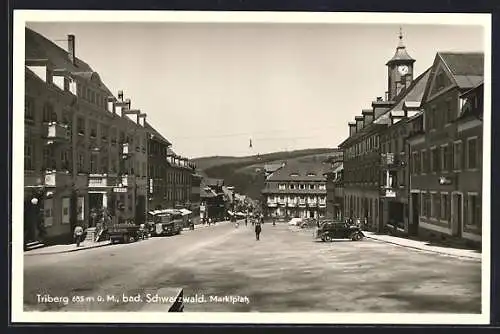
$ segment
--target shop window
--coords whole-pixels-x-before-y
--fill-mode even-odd
[[[469,193],[467,196],[466,210],[467,210],[466,216],[467,218],[467,225],[476,228],[481,228],[482,224],[481,217],[482,214],[481,209],[481,202],[478,194],[474,193]]]
[[[442,193],[441,196],[441,205],[440,216],[440,220],[444,221],[448,221],[450,220],[451,202],[450,197],[448,193]]]

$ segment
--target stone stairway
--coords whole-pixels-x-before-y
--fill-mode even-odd
[[[25,244],[24,249],[25,251],[32,250],[43,247],[46,245],[44,244],[39,241],[33,241]]]

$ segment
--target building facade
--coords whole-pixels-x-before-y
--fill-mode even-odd
[[[411,211],[410,218],[415,229],[422,235],[438,236],[444,239],[463,239],[473,242],[481,242],[482,150],[482,88],[484,56],[480,53],[446,53],[438,52],[435,58],[422,102],[422,114],[420,118],[423,130],[408,139],[413,164],[411,170],[410,182],[411,188]]]
[[[321,162],[313,163],[302,163],[299,162],[287,164],[268,177],[265,182],[265,187],[262,192],[264,199],[264,215],[288,219],[293,217],[310,218],[318,218],[326,216],[326,199],[327,195],[326,184],[326,173],[330,167],[329,165]]]
[[[113,217],[144,219],[146,211],[147,150],[144,124],[146,115],[130,108],[130,100],[124,100],[122,92],[116,99],[100,79],[99,74],[75,56],[75,36],[68,35],[68,51],[64,50],[30,29],[26,29],[25,80],[25,150],[24,154],[25,186],[25,241],[42,239],[48,242],[71,239],[73,227],[78,224],[88,227],[93,227],[104,213],[111,213]]]
[[[343,207],[344,201],[343,176],[343,162],[333,164],[331,171],[326,173],[327,206],[327,211],[326,216],[331,219],[342,220],[344,216],[344,211]]]

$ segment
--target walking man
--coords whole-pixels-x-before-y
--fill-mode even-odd
[[[255,226],[255,230],[256,238],[257,241],[260,240],[260,234],[262,229],[261,227],[261,223],[258,221]]]
[[[76,247],[79,247],[81,242],[81,239],[83,234],[83,230],[82,226],[78,225],[75,228],[74,232],[74,236],[76,245]]]

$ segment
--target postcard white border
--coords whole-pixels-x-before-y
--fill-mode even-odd
[[[11,322],[100,323],[119,323],[123,322],[144,323],[255,323],[268,324],[272,323],[289,324],[365,324],[490,324],[490,224],[483,224],[482,263],[482,314],[475,314],[349,313],[197,313],[93,312],[91,317],[85,312],[24,312],[23,307],[23,227],[23,191],[24,175],[23,160],[24,141],[14,139],[24,137],[24,44],[24,31],[26,22],[107,22],[234,23],[256,23],[337,24],[394,24],[413,25],[436,24],[443,25],[480,26],[484,27],[484,80],[485,84],[483,148],[483,221],[490,222],[490,175],[491,140],[491,14],[458,14],[378,13],[336,13],[234,12],[158,11],[72,11],[50,10],[15,10],[13,17],[13,95],[12,214],[12,291]]]

